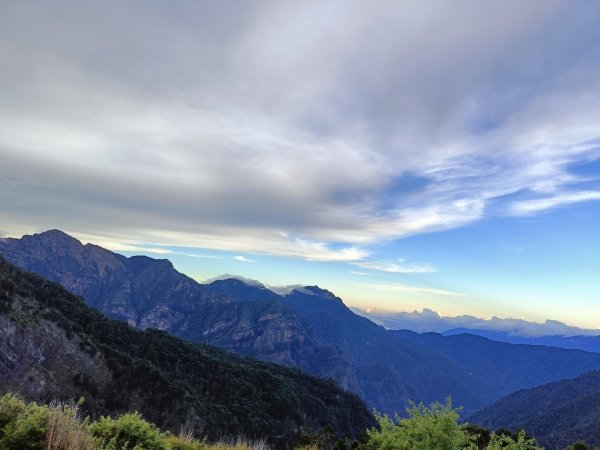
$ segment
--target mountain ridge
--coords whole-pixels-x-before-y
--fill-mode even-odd
[[[562,448],[577,440],[582,440],[593,446],[600,446],[600,371],[592,371],[571,379],[562,380],[527,389],[522,389],[507,396],[467,418],[467,421],[494,429],[503,428],[513,429],[524,428],[537,439],[540,444],[550,448]]]

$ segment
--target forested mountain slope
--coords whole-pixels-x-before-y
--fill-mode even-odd
[[[341,389],[334,382],[315,378],[298,370],[235,355],[216,348],[184,341],[157,330],[138,330],[122,322],[110,320],[61,287],[36,275],[24,272],[0,257],[0,386],[3,391],[15,391],[32,400],[63,399],[85,397],[85,409],[96,415],[137,409],[147,418],[162,427],[176,431],[185,423],[211,437],[220,437],[225,434],[267,437],[278,447],[291,442],[301,426],[316,430],[330,424],[337,433],[356,436],[373,423],[373,419],[365,405],[358,397]]]
[[[469,422],[492,428],[504,427],[514,429],[522,427],[535,436],[539,443],[550,448],[561,448],[577,440],[583,440],[594,446],[600,446],[600,371],[593,371],[568,380],[563,380],[528,389],[521,390],[505,397],[488,407],[468,418]]]

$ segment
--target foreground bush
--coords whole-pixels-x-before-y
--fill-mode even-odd
[[[84,419],[80,413],[79,404],[71,403],[52,402],[49,406],[38,405],[34,402],[27,403],[11,393],[0,397],[0,450],[7,450],[268,450],[268,446],[263,442],[246,442],[242,438],[209,445],[195,439],[190,431],[184,431],[178,436],[160,431],[156,426],[145,421],[139,413],[126,413],[115,418],[103,417],[94,422]]]
[[[171,446],[167,442],[164,436],[156,426],[145,421],[139,413],[127,413],[115,419],[108,417],[102,417],[90,426],[90,430],[97,443],[102,449],[109,450],[171,450]]]
[[[0,448],[4,450],[36,450],[44,448],[48,426],[49,411],[47,407],[39,406],[34,403],[26,404],[15,396],[8,394],[0,398],[0,424],[3,425],[0,431]]]
[[[393,419],[386,415],[375,414],[381,430],[373,429],[368,431],[368,447],[374,450],[447,450],[470,449],[476,450],[475,438],[460,428],[458,422],[459,416],[459,410],[452,407],[449,399],[446,404],[434,403],[428,408],[422,404],[413,404],[407,409],[408,419],[397,416]]]
[[[449,399],[446,404],[434,403],[429,407],[419,404],[412,404],[407,410],[408,418],[402,418],[398,416],[393,419],[386,415],[375,414],[381,429],[372,429],[368,431],[367,448],[373,450],[476,450],[484,448],[488,450],[543,450],[523,431],[518,432],[515,437],[508,434],[496,434],[472,425],[459,425],[460,409],[454,409]],[[481,438],[486,442],[485,447],[480,446]]]

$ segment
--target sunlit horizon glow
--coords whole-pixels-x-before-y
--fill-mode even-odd
[[[222,2],[205,1],[170,4],[143,1],[87,3],[62,0],[50,3],[33,1],[6,3],[0,16],[0,92],[0,234],[15,237],[54,228],[126,255],[139,254],[170,258],[178,269],[200,281],[228,272],[273,285],[317,284],[336,293],[350,305],[400,311],[429,308],[446,315],[520,317],[541,322],[549,318],[588,328],[600,327],[600,81],[600,6],[594,3],[533,0],[525,3],[384,1],[244,2],[233,8]]]

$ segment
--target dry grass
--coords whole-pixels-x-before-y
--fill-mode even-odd
[[[265,441],[262,440],[250,441],[242,437],[237,437],[239,438],[224,439],[217,443],[207,445],[207,450],[270,450],[270,448]]]
[[[44,450],[97,450],[92,438],[85,428],[78,405],[73,402],[64,402],[54,401],[49,404],[48,428]]]

